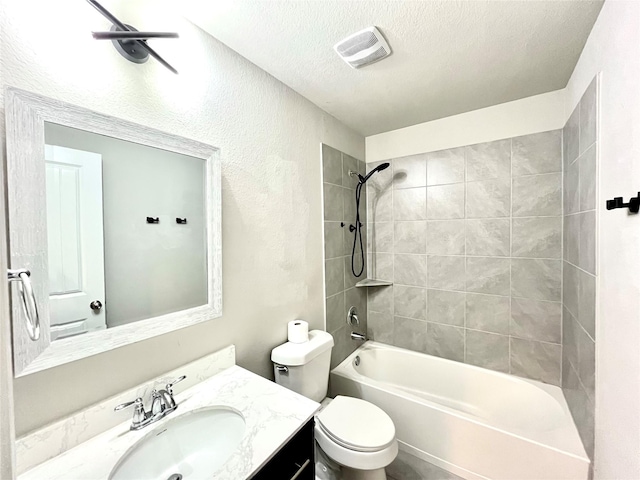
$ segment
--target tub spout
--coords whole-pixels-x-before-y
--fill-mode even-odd
[[[366,341],[366,335],[355,332],[351,332],[351,336],[350,334],[352,340],[365,341]]]

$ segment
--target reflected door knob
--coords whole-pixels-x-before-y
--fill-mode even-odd
[[[99,300],[95,300],[90,303],[90,307],[93,311],[98,312],[100,311],[103,305],[102,304]]]

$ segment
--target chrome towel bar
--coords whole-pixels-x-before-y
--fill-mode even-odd
[[[26,269],[8,269],[8,282],[18,282],[18,288],[21,297],[24,314],[26,318],[26,326],[29,337],[34,341],[38,340],[40,336],[40,321],[35,297],[32,285],[30,279],[30,271]]]

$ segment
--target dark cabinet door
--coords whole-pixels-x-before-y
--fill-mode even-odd
[[[254,480],[314,480],[315,476],[314,441],[314,420],[312,419],[286,444],[282,447],[270,461],[251,478]]]

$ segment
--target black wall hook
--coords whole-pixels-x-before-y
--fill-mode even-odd
[[[146,217],[146,222],[149,224],[158,224],[159,222],[159,217],[154,218],[152,217]]]
[[[638,192],[638,196],[630,198],[628,203],[623,203],[623,197],[616,197],[610,200],[606,200],[606,206],[607,210],[611,210],[621,208],[628,208],[630,213],[637,214],[640,210],[640,192]]]
[[[176,218],[176,223],[179,224],[187,224],[187,219],[186,217],[184,218]]]

